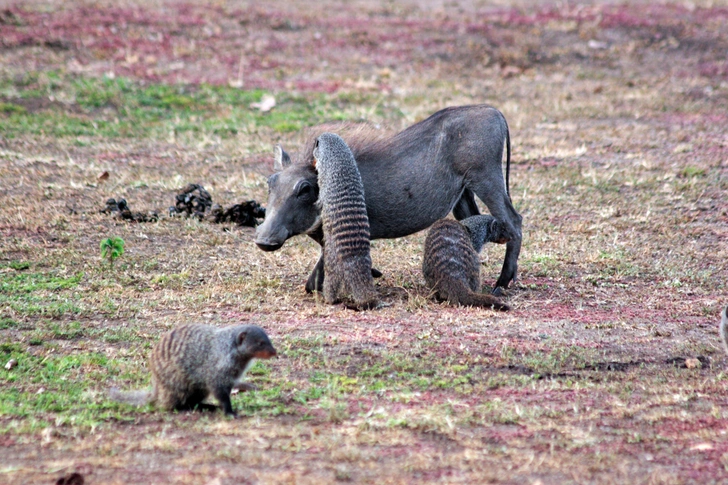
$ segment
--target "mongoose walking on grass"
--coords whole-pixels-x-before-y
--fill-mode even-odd
[[[370,252],[370,233],[363,184],[353,154],[342,138],[332,133],[324,133],[318,137],[314,153],[315,166],[318,173],[319,200],[324,237],[324,270],[326,275],[323,291],[325,301],[330,304],[351,298],[356,309],[374,308],[378,302],[378,295],[373,283]]]
[[[428,287],[434,290],[438,299],[461,305],[487,307],[506,311],[510,308],[492,295],[480,293],[480,263],[478,253],[485,242],[496,242],[500,236],[498,222],[491,216],[484,215],[471,217],[459,222],[445,219],[437,221],[431,228],[426,237],[424,250],[423,271]]]
[[[723,310],[721,314],[720,333],[721,338],[725,351],[728,352],[728,305]]]
[[[232,388],[245,388],[247,384],[239,382],[254,359],[269,359],[277,354],[265,332],[259,327],[252,325],[243,325],[220,328],[199,324],[191,324],[178,327],[165,334],[155,346],[149,359],[149,365],[152,375],[153,391],[139,391],[124,393],[112,389],[111,396],[114,400],[131,404],[142,405],[152,401],[165,410],[188,410],[203,406],[202,402],[211,394],[218,400],[227,415],[235,415],[230,398]]]

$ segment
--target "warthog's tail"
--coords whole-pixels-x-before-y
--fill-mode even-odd
[[[724,348],[728,353],[728,305],[723,310],[721,314],[720,333],[721,339],[723,343]]]
[[[508,124],[504,116],[503,117],[503,121],[506,127],[506,192],[510,199],[509,176],[510,172],[511,150],[511,145],[509,129]]]
[[[114,387],[110,389],[109,394],[110,399],[117,402],[137,406],[144,406],[152,400],[152,394],[151,390],[140,390],[125,392],[120,391],[119,389]]]
[[[505,311],[511,310],[509,306],[503,303],[495,297],[489,294],[474,292],[461,280],[449,278],[448,282],[441,282],[439,286],[446,287],[448,294],[447,301],[465,306],[474,306],[486,308],[492,308],[496,310]]]

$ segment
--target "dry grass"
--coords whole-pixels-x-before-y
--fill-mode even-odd
[[[124,4],[88,7],[89,22],[78,25],[78,7],[35,1],[0,13],[0,270],[0,357],[20,362],[12,371],[0,370],[0,439],[3,449],[0,483],[50,483],[65,472],[80,471],[90,483],[424,483],[721,483],[728,479],[728,382],[716,328],[728,281],[728,64],[728,7],[724,2],[567,6],[462,3],[269,3],[264,7]],[[509,121],[514,149],[510,188],[525,222],[520,278],[507,297],[515,310],[507,314],[432,303],[420,271],[423,235],[373,243],[373,262],[385,275],[377,284],[389,308],[357,314],[303,293],[303,284],[319,253],[316,244],[300,236],[275,253],[262,253],[252,242],[253,231],[164,216],[154,224],[128,224],[98,213],[108,197],[126,197],[133,210],[167,210],[177,189],[192,181],[202,183],[221,204],[265,198],[273,142],[295,150],[304,139],[300,128],[328,120],[360,119],[398,130],[447,105],[481,102],[499,106]],[[266,328],[282,357],[256,365],[249,377],[261,390],[234,398],[243,418],[232,421],[219,414],[169,414],[117,405],[104,398],[109,386],[142,387],[149,382],[144,359],[160,334],[176,324],[202,321],[222,326],[248,320]],[[125,252],[112,269],[100,260],[99,241],[112,235],[125,239]],[[500,270],[504,247],[494,245],[482,252],[484,285],[492,284]],[[280,101],[270,115],[252,112],[247,103],[269,91]],[[245,65],[242,91],[237,86],[241,55]]]

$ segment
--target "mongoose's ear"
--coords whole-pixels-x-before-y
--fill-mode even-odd
[[[240,331],[236,338],[236,346],[241,346],[245,340],[247,335],[247,330],[244,330]]]
[[[274,162],[274,171],[278,172],[283,170],[287,166],[291,165],[291,160],[289,156],[285,151],[280,144],[276,144],[274,148],[274,155],[275,153]]]

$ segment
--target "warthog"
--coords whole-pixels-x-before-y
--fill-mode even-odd
[[[389,138],[376,138],[366,134],[342,135],[354,154],[364,187],[371,239],[403,237],[425,229],[452,211],[457,220],[479,214],[474,193],[484,202],[493,217],[501,223],[503,233],[498,243],[506,243],[506,253],[501,273],[493,292],[497,294],[517,277],[517,262],[521,246],[521,216],[514,208],[509,194],[510,138],[507,122],[501,112],[487,104],[447,108]],[[289,237],[306,233],[323,246],[320,211],[317,206],[318,192],[317,174],[313,164],[314,135],[295,164],[280,146],[276,147],[275,173],[268,179],[269,197],[265,220],[256,230],[256,244],[265,251],[274,251],[280,248]],[[306,284],[306,291],[322,290],[324,270],[323,253]],[[504,144],[507,148],[505,179],[502,168]]]

